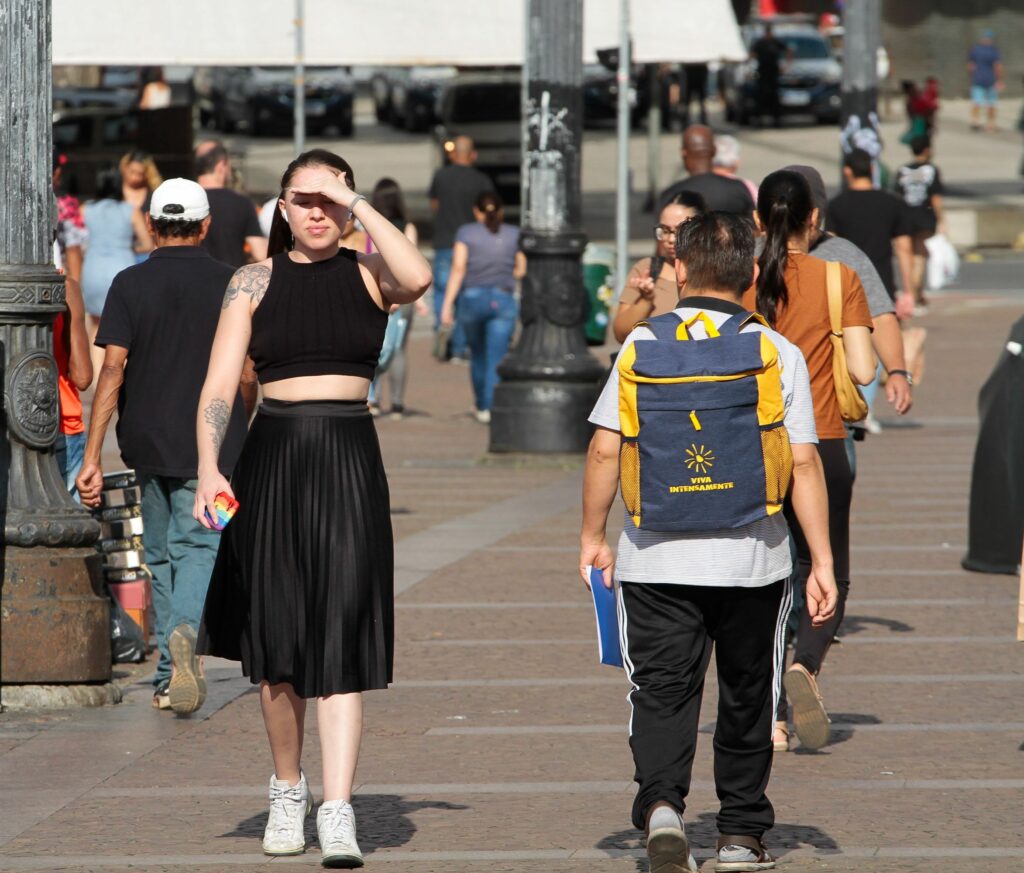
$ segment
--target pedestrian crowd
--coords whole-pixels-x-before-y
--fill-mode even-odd
[[[84,504],[98,507],[103,486],[102,447],[116,410],[120,456],[139,476],[159,654],[152,705],[184,715],[198,710],[207,695],[202,655],[235,659],[256,686],[273,762],[263,851],[273,856],[304,852],[304,820],[315,805],[301,761],[307,701],[316,698],[323,767],[317,829],[325,866],[361,866],[351,795],[362,732],[362,692],[390,685],[394,658],[393,549],[388,489],[373,417],[405,415],[410,325],[432,312],[421,300],[431,285],[436,357],[467,362],[475,419],[488,423],[500,363],[513,341],[518,313],[515,288],[528,269],[518,233],[489,177],[477,169],[473,140],[459,136],[430,186],[435,260],[426,262],[397,181],[380,178],[369,197],[358,193],[354,169],[337,154],[317,148],[296,156],[262,210],[233,188],[232,156],[220,141],[206,141],[195,150],[195,180],[161,178],[150,157],[134,151],[100,174],[95,197],[81,207],[61,191],[64,157],[55,153],[53,183],[60,207],[54,254],[67,275],[68,305],[54,332],[60,374],[62,474]],[[901,324],[926,305],[922,282],[925,241],[943,227],[942,186],[927,134],[911,140],[912,159],[895,174],[895,193],[876,189],[871,155],[855,148],[844,159],[845,190],[829,200],[820,173],[808,166],[785,166],[756,183],[740,176],[740,143],[697,123],[683,133],[682,156],[688,174],[659,197],[652,253],[631,268],[611,325],[620,350],[589,418],[594,427],[584,473],[580,568],[585,582],[615,588],[622,655],[630,685],[630,739],[638,786],[632,814],[657,873],[695,870],[683,822],[706,670],[714,652],[720,690],[715,739],[719,871],[763,870],[775,864],[761,840],[775,820],[767,790],[774,753],[827,744],[830,725],[817,679],[843,619],[851,584],[849,529],[856,454],[879,377],[897,414],[910,410],[912,380]],[[605,533],[617,492],[625,505],[624,528],[614,553]],[[87,431],[79,394],[97,377]],[[779,46],[764,44],[757,53],[781,59]]]

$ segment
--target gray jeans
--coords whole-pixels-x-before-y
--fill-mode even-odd
[[[202,614],[207,591],[220,541],[220,532],[204,528],[192,516],[197,480],[139,474],[139,482],[142,489],[142,508],[144,532],[145,560],[153,576],[152,587],[155,629],[160,657],[153,685],[159,685],[171,677],[171,663],[168,651],[168,637],[175,627],[185,623],[197,630]]]

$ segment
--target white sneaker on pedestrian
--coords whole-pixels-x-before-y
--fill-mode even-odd
[[[874,415],[873,412],[869,412],[864,421],[865,428],[870,434],[875,435],[881,434],[883,429],[881,424]]]
[[[276,774],[271,776],[269,787],[270,810],[263,840],[263,850],[266,855],[279,856],[300,854],[305,851],[304,820],[313,808],[313,801],[304,773],[300,772],[300,781],[292,787],[286,780],[277,780]]]
[[[363,866],[363,857],[356,840],[356,829],[354,811],[350,802],[341,800],[323,802],[317,814],[317,829],[322,855],[323,867],[352,869]]]
[[[682,817],[675,809],[665,803],[659,803],[649,815],[647,827],[646,849],[650,865],[650,873],[695,873],[699,870],[690,850]]]
[[[489,424],[491,420],[491,414],[490,410],[486,410],[474,409],[473,414],[477,422],[483,424]]]

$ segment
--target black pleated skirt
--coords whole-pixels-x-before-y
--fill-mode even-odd
[[[374,424],[365,402],[343,401],[288,402],[264,400],[252,424],[231,482],[240,508],[223,533],[199,632],[199,653],[241,661],[243,671],[253,682],[288,683],[304,698],[384,688],[393,680],[393,547],[388,488]]]

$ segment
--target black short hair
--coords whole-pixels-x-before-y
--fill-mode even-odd
[[[200,235],[202,227],[202,220],[195,220],[185,221],[166,218],[158,218],[150,216],[154,232],[158,237],[186,239]]]
[[[913,137],[910,141],[909,145],[913,155],[917,156],[922,154],[931,148],[931,138],[926,134],[920,134]]]
[[[229,158],[229,153],[223,144],[217,143],[194,158],[194,167],[196,176],[201,176],[213,172],[221,161]]]
[[[844,160],[844,166],[850,169],[854,178],[872,178],[872,160],[870,155],[864,149],[856,148],[847,154]]]
[[[687,285],[695,290],[729,290],[741,296],[752,284],[754,272],[754,240],[753,223],[749,218],[736,214],[721,212],[710,212],[696,215],[679,225],[676,235],[676,258],[686,266]]]

